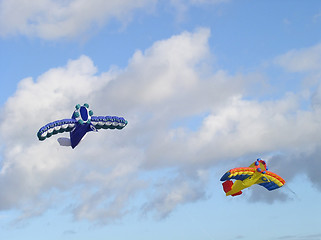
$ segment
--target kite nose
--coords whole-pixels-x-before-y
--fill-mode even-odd
[[[81,106],[80,110],[80,114],[83,121],[86,122],[88,119],[88,112],[86,107],[82,106]]]

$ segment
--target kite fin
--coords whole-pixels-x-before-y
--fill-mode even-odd
[[[234,183],[232,182],[234,181],[229,180],[225,181],[223,184],[222,182],[224,192],[227,193],[232,190],[232,187]],[[236,193],[231,195],[232,196],[237,196],[242,194],[242,191],[240,191]]]
[[[223,189],[225,193],[229,192],[232,188],[233,184],[233,181],[229,180],[226,181],[222,183]]]
[[[61,146],[71,146],[71,140],[69,138],[63,137],[58,138],[57,140]]]
[[[236,193],[231,195],[232,196],[237,196],[242,194],[242,191],[240,191]]]

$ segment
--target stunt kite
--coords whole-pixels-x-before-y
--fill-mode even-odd
[[[239,168],[235,168],[230,170],[223,175],[220,180],[225,182],[222,183],[224,192],[226,193],[226,196],[236,196],[242,194],[242,190],[251,186],[255,184],[258,184],[264,187],[270,191],[281,187],[285,184],[285,180],[276,174],[272,172],[268,171],[267,167],[266,162],[258,158],[255,162],[248,167]],[[235,179],[235,182],[231,181],[231,179]]]
[[[66,132],[70,132],[70,139],[67,139],[68,143],[58,140],[61,145],[67,145],[75,148],[86,134],[88,132],[93,131],[97,132],[100,128],[107,129],[121,129],[125,127],[128,122],[123,117],[109,116],[93,116],[93,111],[89,110],[89,105],[87,104],[82,105],[76,104],[76,109],[73,113],[71,119],[64,119],[55,121],[47,124],[40,129],[37,134],[39,140],[42,141],[51,136],[58,133]]]

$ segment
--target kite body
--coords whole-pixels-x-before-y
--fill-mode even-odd
[[[37,134],[39,140],[42,141],[51,136],[58,133],[66,132],[70,132],[70,138],[68,144],[64,140],[64,145],[69,145],[74,149],[88,132],[93,131],[97,132],[100,128],[107,129],[121,129],[125,127],[128,122],[123,117],[109,116],[93,116],[93,112],[87,108],[90,106],[87,103],[82,106],[76,104],[76,109],[73,113],[71,119],[65,119],[52,122],[47,124],[41,128],[39,130]]]
[[[258,160],[252,164],[248,167],[240,168],[235,168],[230,170],[223,175],[220,180],[225,182],[222,183],[224,192],[226,193],[226,196],[236,196],[242,194],[242,190],[251,186],[255,184],[258,184],[264,187],[270,191],[281,187],[285,184],[285,180],[276,174],[272,172],[268,171],[265,161],[260,159],[256,159]],[[231,179],[235,180],[234,183]]]
[[[96,131],[90,123],[86,123],[82,124],[76,123],[74,128],[71,132],[70,130],[70,139],[71,147],[74,148],[76,147],[86,134],[87,133],[91,131]]]

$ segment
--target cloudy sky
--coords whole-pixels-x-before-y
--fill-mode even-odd
[[[99,0],[0,0],[0,119],[0,238],[13,240],[32,239],[123,240],[128,239],[147,240],[182,239],[186,240],[241,239],[257,239],[320,240],[321,149],[321,2],[317,0],[304,1],[296,0],[273,1],[235,0],[113,0],[109,1]],[[40,142],[36,135],[39,128],[51,121],[70,117],[76,104],[88,103],[95,115],[121,115],[129,121],[123,130],[101,130],[97,133],[91,133],[74,149],[58,145],[57,135]],[[287,182],[283,188],[270,192],[259,186],[254,186],[235,198],[225,196],[219,179],[228,170],[235,167],[247,167],[259,157],[267,161],[270,170],[282,176]]]

